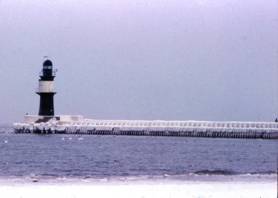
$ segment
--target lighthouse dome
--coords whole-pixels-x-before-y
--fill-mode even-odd
[[[47,61],[46,59],[43,64],[44,68],[46,66],[53,66],[52,61],[51,61],[47,59]]]

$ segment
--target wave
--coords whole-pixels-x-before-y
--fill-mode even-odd
[[[200,175],[267,175],[276,174],[276,172],[274,171],[266,171],[250,172],[245,173],[239,172],[238,172],[230,170],[220,169],[210,170],[204,169],[206,170],[201,170],[193,172],[193,174]]]
[[[205,170],[195,171],[194,174],[199,175],[236,175],[241,174],[231,170],[229,170],[215,169],[217,170]]]

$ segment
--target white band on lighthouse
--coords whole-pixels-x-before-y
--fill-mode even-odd
[[[50,93],[54,92],[54,85],[53,81],[39,81],[39,85],[38,92],[41,93]]]

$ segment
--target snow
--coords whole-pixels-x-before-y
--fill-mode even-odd
[[[1,197],[16,198],[31,198],[35,197],[46,198],[52,197],[83,198],[95,197],[102,198],[110,197],[117,198],[127,198],[131,197],[136,198],[152,198],[156,197],[163,198],[224,198],[276,198],[277,195],[276,180],[268,180],[262,181],[258,180],[252,181],[191,181],[167,181],[163,180],[159,181],[143,181],[118,181],[96,182],[68,181],[70,182],[38,183],[17,183],[1,182],[0,189]]]
[[[246,129],[259,130],[278,131],[278,123],[272,122],[239,122],[233,121],[229,122],[205,121],[196,121],[192,120],[182,121],[174,121],[152,120],[104,120],[90,119],[86,119],[81,116],[72,116],[68,115],[62,116],[57,116],[51,119],[47,122],[39,123],[34,122],[42,117],[40,116],[32,116],[28,115],[26,120],[22,123],[15,123],[13,127],[29,127],[30,129],[35,128],[47,128],[47,129],[52,127],[63,130],[68,127],[73,128],[79,129],[86,128],[84,129],[92,128],[109,129],[119,127],[122,129],[127,129],[127,130],[136,128],[137,129],[185,129],[183,128],[192,129],[197,129],[195,128],[204,129],[233,129],[248,130]]]

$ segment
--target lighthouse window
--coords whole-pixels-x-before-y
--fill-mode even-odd
[[[52,69],[52,66],[45,66],[42,68],[47,69]]]

